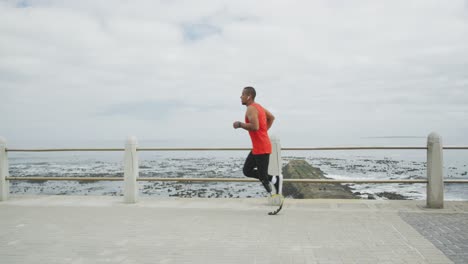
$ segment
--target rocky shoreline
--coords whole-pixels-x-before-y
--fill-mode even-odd
[[[424,159],[365,155],[367,156],[338,153],[329,156],[315,155],[302,156],[295,153],[282,156],[283,167],[291,166],[297,160],[302,160],[318,170],[314,172],[306,172],[304,178],[358,179],[362,180],[381,179],[426,179],[426,163]],[[219,156],[218,153],[212,155],[203,153],[197,157],[178,152],[174,154],[169,154],[149,156],[142,160],[139,167],[140,177],[182,178],[245,178],[242,172],[245,157],[241,154],[234,156]],[[44,157],[40,156],[12,157],[9,170],[10,175],[17,177],[123,177],[123,165],[117,160],[111,159],[91,158],[86,154]],[[247,198],[259,198],[265,196],[265,190],[259,182],[242,182],[236,183],[214,182],[207,183],[189,182],[175,182],[139,181],[141,195],[160,197]],[[426,196],[426,184],[387,183],[383,184],[337,184],[348,191],[333,191],[334,185],[299,183],[289,196],[298,198],[317,197],[327,197],[328,193],[346,193],[347,197],[366,199],[409,199],[424,200]],[[105,181],[94,182],[72,181],[10,181],[10,192],[20,194],[77,195],[122,195],[123,182]],[[445,186],[447,200],[468,200],[468,192],[465,184],[449,184]],[[447,165],[447,179],[466,179],[468,164],[465,160]],[[316,190],[317,195],[308,195],[296,190],[301,186],[306,189],[321,188]],[[336,195],[331,197],[341,197]]]
[[[309,179],[379,179],[383,178],[398,179],[417,179],[424,178],[424,163],[414,163],[414,161],[398,161],[397,165],[394,160],[346,159],[315,157],[304,158],[296,156],[284,156],[283,172],[284,178]],[[289,183],[284,185],[284,194],[290,198],[305,199],[331,198],[338,199],[387,199],[394,200],[421,199],[424,195],[424,187],[404,184],[321,184]],[[243,178],[242,169],[244,158],[201,158],[169,158],[145,161],[140,166],[140,177],[174,177]],[[190,182],[186,183],[172,182],[139,182],[142,195],[158,197],[246,198],[254,198],[265,197],[264,189],[258,182],[246,183],[228,183],[218,182],[204,183]],[[105,163],[100,161],[92,162],[86,160],[82,162],[46,163],[32,162],[13,164],[10,170],[11,175],[30,177],[58,176],[69,177],[123,177],[121,167],[112,162]],[[118,182],[46,181],[12,181],[10,190],[12,193],[39,194],[78,195],[122,195],[122,184]]]

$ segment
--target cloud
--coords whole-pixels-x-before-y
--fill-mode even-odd
[[[189,41],[195,41],[200,40],[206,38],[210,36],[217,35],[221,34],[222,32],[221,28],[218,27],[213,25],[202,23],[197,23],[193,24],[188,24],[182,25],[184,38]]]
[[[20,141],[33,136],[23,131],[35,131],[34,138],[60,137],[64,139],[122,137],[128,134],[151,138],[149,131],[158,131],[158,137],[171,138],[199,139],[215,133],[220,139],[235,138],[242,142],[245,138],[238,135],[229,127],[232,121],[242,119],[245,110],[238,101],[242,87],[251,85],[257,88],[258,101],[275,113],[277,120],[272,132],[279,134],[285,144],[311,142],[327,138],[331,141],[347,137],[407,135],[424,136],[433,130],[458,142],[466,142],[465,136],[468,131],[468,74],[466,70],[468,63],[468,14],[465,1],[427,1],[421,0],[384,2],[374,1],[205,1],[194,3],[187,1],[93,1],[66,1],[45,0],[41,1],[0,1],[0,98],[5,99],[0,106],[0,131],[5,137]]]
[[[110,105],[102,112],[97,114],[97,116],[123,116],[135,119],[159,120],[163,118],[168,118],[172,115],[178,110],[182,111],[188,106],[182,102],[178,101],[142,101],[140,102],[127,102],[116,104]]]
[[[125,102],[108,105],[104,110],[93,115],[97,117],[115,116],[129,118],[137,120],[143,120],[154,121],[167,120],[177,115],[186,115],[189,113],[194,113],[205,112],[215,110],[217,106],[189,104],[180,100],[153,100],[151,101]]]
[[[26,8],[30,6],[31,6],[31,2],[27,0],[20,0],[22,1],[18,1],[16,4],[16,7],[21,8]]]

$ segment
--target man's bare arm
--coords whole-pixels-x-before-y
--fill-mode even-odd
[[[275,119],[274,115],[266,109],[264,109],[266,115],[267,125],[267,129],[270,129]]]
[[[247,109],[246,115],[248,120],[249,120],[249,123],[241,123],[240,126],[242,128],[249,131],[256,131],[259,129],[259,125],[258,114],[257,109],[253,106],[249,106]]]

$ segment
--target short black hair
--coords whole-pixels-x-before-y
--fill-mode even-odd
[[[247,95],[251,96],[253,100],[254,98],[255,100],[256,94],[256,92],[254,88],[250,86],[248,86],[244,88],[245,91]]]

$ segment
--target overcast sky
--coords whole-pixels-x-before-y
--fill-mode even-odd
[[[430,132],[437,131],[448,144],[468,144],[468,2],[460,0],[349,1],[345,0],[299,1],[223,1],[219,0],[203,1],[117,1],[81,0],[7,1],[0,1],[0,136],[5,137],[11,145],[34,141],[72,142],[86,140],[124,140],[131,134],[142,141],[155,140],[183,143],[187,146],[248,146],[250,142],[246,132],[232,129],[232,122],[244,119],[245,107],[240,104],[240,96],[243,86],[254,86],[257,91],[257,101],[271,111],[277,118],[270,133],[279,136],[284,146],[315,146],[359,143],[362,138],[396,137],[393,145],[402,145],[397,137],[421,137],[423,143]]]

